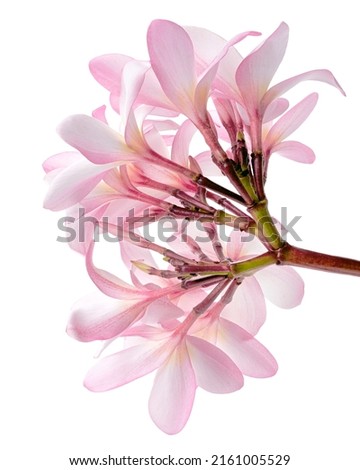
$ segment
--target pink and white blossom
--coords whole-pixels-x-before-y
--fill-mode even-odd
[[[83,255],[87,273],[97,290],[74,304],[66,331],[73,338],[82,342],[102,341],[101,355],[110,347],[120,346],[118,351],[98,359],[85,378],[85,387],[98,392],[116,388],[154,372],[154,381],[149,400],[149,415],[162,431],[172,435],[182,430],[190,416],[197,387],[213,393],[231,393],[242,388],[245,376],[260,378],[271,377],[277,372],[277,363],[271,353],[255,337],[266,320],[266,299],[280,308],[293,308],[301,303],[304,293],[304,282],[292,265],[359,275],[360,267],[356,261],[311,252],[290,245],[269,212],[265,185],[271,157],[275,153],[297,162],[313,163],[315,153],[302,142],[288,139],[307,119],[317,104],[318,94],[312,93],[293,105],[287,93],[295,86],[306,80],[325,82],[345,93],[331,72],[323,69],[309,71],[273,84],[276,73],[285,55],[290,30],[284,22],[247,55],[240,54],[243,39],[261,34],[254,31],[243,32],[228,40],[202,28],[182,26],[167,20],[154,20],[147,31],[148,59],[138,59],[120,54],[109,54],[97,57],[90,62],[91,75],[109,92],[109,106],[99,103],[91,115],[77,114],[66,118],[57,129],[60,137],[75,150],[57,154],[45,160],[44,167],[49,188],[43,206],[54,211],[67,210],[66,225],[75,236],[66,240],[72,248]],[[98,239],[111,235],[124,279],[102,265],[94,255]],[[155,237],[148,231],[155,226],[158,230]]]

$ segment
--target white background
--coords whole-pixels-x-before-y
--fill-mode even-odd
[[[58,215],[42,210],[42,199],[45,193],[41,164],[44,158],[67,148],[54,132],[57,124],[70,113],[87,113],[105,102],[106,94],[88,73],[87,64],[92,57],[109,52],[119,52],[146,59],[146,28],[153,18],[167,18],[183,24],[204,26],[228,38],[243,30],[258,29],[268,36],[283,19],[290,25],[290,41],[286,58],[279,71],[278,80],[314,68],[330,68],[346,91],[347,98],[324,84],[313,83],[300,86],[295,96],[300,98],[314,89],[321,93],[317,108],[298,134],[298,138],[315,150],[318,160],[311,166],[303,166],[274,157],[268,192],[274,214],[279,214],[280,206],[287,206],[290,218],[298,214],[303,216],[297,227],[303,241],[299,246],[360,259],[359,236],[359,96],[358,16],[355,2],[237,0],[177,2],[162,1],[78,0],[46,1],[12,1],[2,8],[0,17],[1,97],[1,208],[1,331],[0,467],[6,469],[60,470],[70,468],[67,457],[142,456],[198,456],[210,459],[212,454],[291,454],[290,469],[359,469],[358,453],[360,412],[359,279],[327,273],[302,271],[307,293],[301,306],[292,311],[283,311],[269,305],[268,319],[259,336],[277,358],[280,368],[275,378],[264,380],[247,380],[243,391],[219,397],[198,391],[193,412],[187,426],[178,436],[166,436],[154,426],[147,414],[147,400],[152,378],[147,377],[117,390],[103,394],[93,394],[82,387],[82,377],[92,363],[96,347],[77,343],[67,337],[64,331],[70,306],[77,298],[94,289],[86,276],[82,258],[55,240],[57,235],[56,222]],[[250,47],[256,46],[256,39],[248,39]]]

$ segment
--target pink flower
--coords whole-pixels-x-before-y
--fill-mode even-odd
[[[163,279],[161,287],[151,283],[149,274],[142,275],[143,285],[134,271],[135,288],[125,283],[108,272],[96,268],[92,261],[93,244],[86,255],[89,275],[103,294],[92,295],[75,304],[68,326],[68,333],[80,341],[105,340],[114,341],[118,336],[138,339],[135,344],[100,360],[89,372],[85,380],[86,387],[94,391],[104,391],[121,386],[142,376],[157,370],[149,403],[150,414],[155,423],[165,432],[171,434],[179,432],[187,422],[191,411],[197,386],[213,393],[229,393],[240,389],[243,384],[243,374],[253,377],[268,377],[276,373],[277,365],[271,354],[253,337],[265,320],[265,305],[260,284],[254,277],[248,277],[241,282],[233,281],[230,286],[227,280],[213,289],[217,294],[228,284],[228,289],[220,300],[207,309],[207,300],[213,293],[207,294],[201,284],[190,291],[183,290],[175,278]],[[301,278],[289,267],[281,276],[263,276],[260,281],[269,291],[273,301],[283,306],[292,307],[301,301],[303,289]],[[225,255],[235,260],[247,259],[252,250],[251,243],[244,242],[239,232],[233,232],[225,247]],[[142,257],[142,261],[155,266],[154,260],[145,248],[138,248],[127,242],[122,242],[122,255],[129,269],[136,255]],[[194,306],[195,298],[206,311],[202,316]],[[205,254],[211,255],[210,242],[202,246]],[[280,296],[271,295],[275,287],[281,287]],[[276,286],[277,279],[283,279],[282,284]],[[187,246],[190,242],[181,242]]]
[[[275,32],[241,62],[236,72],[236,80],[240,96],[241,102],[248,115],[251,129],[252,151],[257,152],[262,150],[261,141],[261,127],[264,114],[271,103],[278,97],[282,95],[297,84],[306,80],[318,80],[329,84],[337,88],[344,94],[344,92],[334,77],[332,73],[327,70],[315,70],[295,76],[270,87],[270,84],[284,56],[288,41],[289,29],[286,23],[281,23]]]
[[[151,417],[160,429],[169,434],[175,434],[184,427],[191,413],[196,390],[198,386],[212,393],[230,393],[240,389],[243,385],[243,374],[237,364],[220,348],[201,338],[187,334],[189,327],[196,319],[196,314],[191,314],[177,328],[170,330],[145,326],[128,330],[126,334],[139,336],[142,340],[137,344],[102,359],[90,370],[85,379],[85,386],[93,391],[106,391],[123,385],[156,370],[157,370],[149,402],[149,410]],[[227,332],[226,341],[229,349],[237,351],[237,360],[242,363],[246,373],[255,376],[269,376],[276,372],[276,363],[270,353],[247,332],[224,320],[223,330]],[[167,313],[171,316],[171,307]]]
[[[98,106],[91,115],[76,114],[64,120],[57,129],[64,141],[76,150],[51,156],[44,164],[49,189],[43,205],[52,210],[68,209],[67,226],[76,234],[69,242],[71,247],[84,255],[86,271],[98,290],[74,304],[67,328],[69,336],[81,342],[103,341],[102,353],[111,344],[124,339],[124,349],[99,360],[86,376],[85,386],[92,391],[110,390],[156,371],[149,403],[150,416],[159,428],[169,434],[178,433],[190,417],[197,386],[213,393],[231,393],[243,387],[244,375],[260,378],[273,376],[277,370],[276,360],[255,337],[266,319],[266,298],[281,308],[292,308],[300,304],[304,293],[303,280],[289,264],[300,265],[309,253],[291,246],[279,231],[269,212],[265,187],[269,158],[275,153],[299,162],[310,163],[316,159],[313,151],[302,143],[288,139],[303,123],[314,109],[319,95],[312,93],[293,106],[283,95],[303,80],[317,80],[327,83],[344,92],[329,70],[313,70],[271,85],[286,52],[289,30],[285,22],[244,58],[236,48],[248,35],[257,36],[253,31],[241,33],[228,41],[203,28],[183,27],[167,20],[155,20],[150,24],[147,35],[149,60],[140,60],[119,54],[104,55],[91,60],[90,69],[94,77],[109,93],[110,107]],[[94,250],[98,237],[111,235],[128,278],[126,282],[94,261]],[[225,184],[209,179],[211,174],[227,178]],[[311,256],[307,266],[318,267],[319,259]],[[341,265],[345,273],[354,268],[346,262]],[[172,222],[172,229],[165,229],[161,222]],[[156,226],[158,231],[153,237],[148,230]],[[233,228],[227,237],[224,229]],[[86,218],[91,222],[83,228]]]
[[[267,133],[263,142],[263,151],[265,159],[268,160],[271,154],[275,152],[287,158],[304,163],[312,163],[315,159],[314,152],[308,147],[300,142],[292,141],[284,141],[290,135],[305,121],[316,105],[318,98],[318,93],[312,93],[288,111],[282,115],[270,129]]]
[[[162,20],[156,20],[151,23],[148,32],[148,46],[151,64],[154,71],[165,93],[179,111],[190,118],[196,125],[201,126],[208,122],[208,115],[206,107],[212,82],[215,78],[219,64],[226,55],[230,47],[250,35],[255,35],[259,33],[251,32],[243,33],[237,36],[231,41],[227,42],[199,76],[197,76],[194,46],[186,30],[173,22]]]
[[[87,196],[94,187],[102,180],[104,176],[113,166],[112,164],[101,166],[94,165],[83,157],[80,153],[74,152],[67,152],[52,156],[45,161],[43,166],[48,176],[50,187],[44,202],[44,207],[53,210],[62,210],[70,207],[77,203]]]

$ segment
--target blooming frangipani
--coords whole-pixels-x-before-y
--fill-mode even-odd
[[[43,164],[50,185],[44,207],[53,210],[67,210],[67,219],[75,236],[68,240],[71,247],[85,256],[86,271],[98,290],[74,304],[67,329],[70,336],[82,342],[103,341],[101,357],[85,377],[85,386],[91,391],[104,391],[118,387],[152,372],[156,373],[149,401],[150,415],[156,425],[166,433],[175,434],[184,427],[190,415],[197,386],[213,393],[231,393],[243,387],[244,376],[263,378],[273,376],[278,368],[274,357],[255,337],[266,318],[265,298],[282,308],[293,308],[301,302],[304,290],[302,279],[291,265],[360,276],[360,262],[297,248],[288,243],[281,227],[269,213],[265,187],[271,156],[276,153],[297,162],[313,163],[315,153],[303,143],[288,139],[307,118],[317,104],[318,94],[312,93],[292,105],[283,95],[303,80],[325,82],[345,94],[330,71],[321,69],[309,71],[274,84],[274,76],[283,59],[287,46],[289,30],[285,22],[244,58],[239,52],[243,41],[261,34],[255,31],[242,32],[228,41],[202,28],[181,26],[167,20],[155,20],[150,24],[147,36],[149,60],[138,60],[122,54],[107,54],[90,61],[90,70],[96,80],[109,91],[110,108],[101,105],[90,115],[69,116],[59,126],[59,135],[75,149],[52,156]],[[94,253],[101,247],[97,242],[101,236],[119,247],[126,281],[99,265]],[[80,232],[79,228],[85,219],[93,222]],[[149,235],[155,226],[156,237]]]

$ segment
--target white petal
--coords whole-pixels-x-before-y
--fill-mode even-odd
[[[270,266],[258,272],[255,274],[267,299],[276,305],[282,308],[291,308],[295,307],[301,303],[304,293],[304,283],[301,277],[293,268],[286,266]]]

